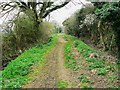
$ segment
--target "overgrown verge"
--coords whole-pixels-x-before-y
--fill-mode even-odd
[[[80,84],[78,86],[81,88],[92,88],[96,87],[105,88],[118,88],[119,81],[118,80],[118,75],[119,71],[118,70],[118,66],[116,62],[115,63],[116,59],[111,56],[107,56],[104,52],[100,52],[88,46],[88,45],[74,37],[69,35],[63,35],[63,36],[68,42],[66,43],[65,50],[65,59],[66,57],[65,66],[69,67],[67,68],[72,68],[76,73],[77,71],[76,75],[80,81]],[[79,58],[76,57],[76,55],[74,55],[74,53],[73,49],[77,49],[77,51],[75,51],[79,54]]]
[[[42,65],[42,62],[46,61],[45,60],[44,55],[45,55],[56,45],[58,36],[57,35],[53,35],[49,40],[50,42],[46,44],[38,45],[37,46],[30,49],[26,51],[21,55],[13,61],[11,61],[8,65],[2,72],[2,88],[22,88],[20,87],[31,79],[28,76],[29,73],[33,71],[31,71],[31,66],[32,66],[37,63],[40,62]]]
[[[66,59],[65,62],[65,66],[73,69],[75,68],[76,60],[73,58],[72,53],[72,46],[70,42],[67,42],[65,48],[65,55],[64,55]]]
[[[73,69],[76,69],[76,60],[73,56],[72,54],[73,42],[74,38],[68,35],[69,36],[63,35],[64,39],[67,41],[68,41],[65,46],[64,49],[65,55],[64,53],[65,59],[65,67]]]
[[[61,80],[62,81],[58,81],[58,88],[63,89],[68,87],[69,85],[69,83],[65,81]]]
[[[74,44],[77,49],[81,54],[82,56],[85,60],[85,62],[87,66],[85,67],[83,66],[85,69],[89,71],[89,73],[94,74],[94,76],[102,80],[103,82],[104,80],[103,84],[104,86],[102,87],[107,88],[118,88],[118,72],[119,74],[118,70],[118,66],[116,62],[115,63],[116,59],[116,58],[111,57],[113,56],[108,56],[104,54],[106,53],[100,52],[90,47],[83,42],[79,40],[74,40]],[[96,87],[95,85],[91,84],[89,85],[94,85],[92,86]],[[89,75],[86,76],[90,77]],[[98,81],[100,80],[95,80]]]

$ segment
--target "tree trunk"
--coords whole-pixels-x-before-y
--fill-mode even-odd
[[[103,50],[106,51],[107,49],[107,47],[104,40],[102,30],[101,32],[102,27],[101,24],[102,26],[102,21],[99,21],[98,24],[98,31],[100,36],[100,40],[101,40],[103,46]]]
[[[114,39],[114,35],[113,33],[111,40],[109,47],[111,47],[108,49],[112,51],[112,47]]]
[[[120,61],[120,32],[119,28],[120,26],[116,28],[119,30],[116,30],[115,35],[115,40],[118,50],[118,55],[117,56]]]

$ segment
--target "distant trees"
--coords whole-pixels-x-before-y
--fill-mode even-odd
[[[84,36],[86,36],[86,32],[88,34],[89,33],[88,37],[90,34],[90,30],[88,30],[92,28],[90,28],[93,23],[94,23],[95,15],[92,14],[94,7],[90,6],[86,6],[88,7],[85,7],[78,11],[72,16],[64,21],[63,24],[65,26],[66,26],[67,33],[68,33],[75,36],[79,38],[79,37]]]
[[[54,31],[53,29],[54,33],[63,33],[64,32],[63,27],[59,25],[56,21],[53,21],[52,23],[54,27]]]
[[[77,22],[75,17],[73,16],[71,16],[71,17],[64,21],[63,24],[65,27],[66,25],[65,29],[67,33],[78,37],[78,33],[77,35],[78,32],[76,31],[79,31],[79,27],[78,22]]]

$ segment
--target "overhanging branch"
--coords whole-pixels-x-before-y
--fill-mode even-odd
[[[43,18],[44,18],[48,15],[53,11],[61,8],[68,4],[71,0],[67,0],[67,1],[60,5],[55,6],[52,8],[47,10],[45,13],[42,17]]]

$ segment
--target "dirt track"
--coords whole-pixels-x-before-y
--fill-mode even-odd
[[[66,42],[63,38],[59,38],[58,41],[58,43],[50,53],[47,57],[47,62],[42,70],[40,75],[36,76],[38,77],[36,78],[30,83],[26,85],[25,84],[25,88],[58,88],[58,82],[62,80],[63,81],[70,83],[71,84],[67,87],[75,87],[78,85],[76,84],[77,80],[76,78],[72,73],[72,72],[64,67],[64,46]]]

